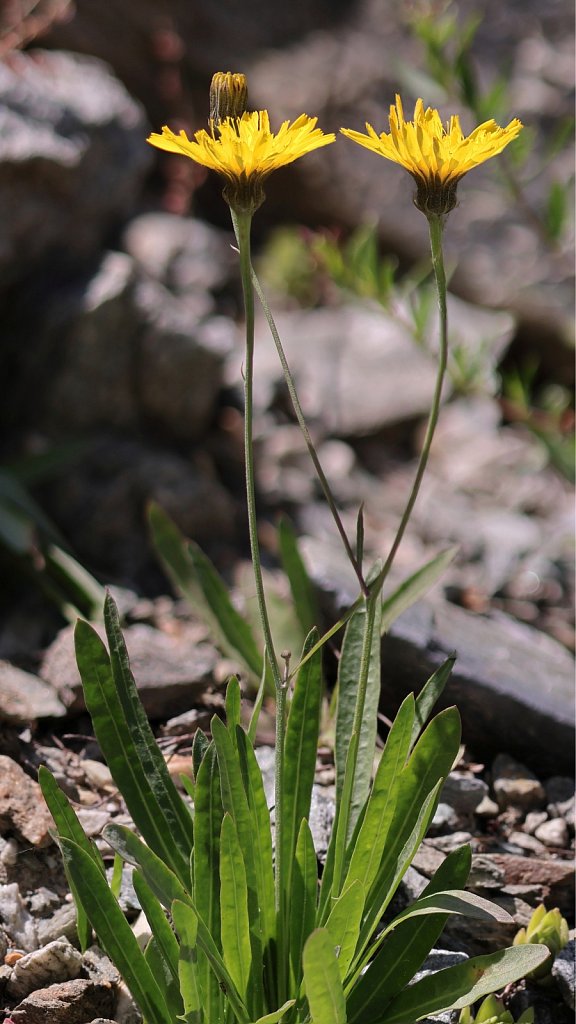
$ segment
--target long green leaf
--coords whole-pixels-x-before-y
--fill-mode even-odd
[[[297,536],[292,526],[286,518],[282,517],[279,523],[278,531],[279,551],[283,569],[288,578],[297,616],[305,637],[311,629],[319,624],[319,616],[314,589],[298,548]]]
[[[221,940],[224,963],[241,997],[251,1011],[255,1011],[249,997],[249,982],[252,964],[252,955],[248,911],[248,899],[244,861],[235,826],[230,814],[225,812],[222,823],[220,846],[220,875],[221,881],[220,896]],[[255,965],[256,969],[262,972],[262,963]]]
[[[265,950],[275,933],[274,878],[271,824],[261,770],[252,746],[243,730],[238,726],[236,734],[239,762],[249,811],[252,840],[251,844],[259,907],[259,936]]]
[[[290,914],[288,918],[290,930],[290,955],[292,987],[293,991],[299,991],[302,978],[302,955],[305,942],[315,928],[318,879],[318,864],[312,835],[307,821],[303,818],[301,825],[296,846],[294,867],[292,875],[292,884],[290,896]]]
[[[137,898],[145,915],[160,953],[174,981],[178,984],[178,966],[179,950],[178,943],[160,902],[147,883],[143,873],[137,869],[133,871],[132,879]]]
[[[304,947],[303,958],[305,990],[310,1010],[312,1024],[346,1024],[346,1009],[344,995],[332,938],[325,929],[316,929],[308,939]]]
[[[338,670],[338,697],[335,748],[337,803],[341,799],[346,761],[355,715],[367,613],[366,608],[362,607],[355,612],[347,625]],[[347,841],[351,836],[360,811],[368,796],[374,761],[377,730],[377,714],[381,688],[380,657],[381,638],[380,633],[380,604],[376,608],[367,685],[362,724],[358,741],[358,753],[348,819]]]
[[[367,805],[362,825],[356,840],[349,867],[345,885],[347,887],[358,878],[366,892],[370,889],[378,871],[397,801],[401,773],[405,765],[411,739],[414,717],[414,697],[409,693],[401,706],[388,736],[375,778],[373,787]]]
[[[406,989],[393,1001],[383,1015],[374,1019],[373,1024],[410,1024],[430,1014],[450,1009],[460,1009],[522,978],[544,962],[549,952],[544,945],[525,945],[508,948],[488,955],[478,956],[456,965],[427,976]]]
[[[126,826],[111,822],[103,829],[103,836],[112,848],[128,863],[141,869],[146,881],[154,894],[166,909],[170,909],[173,899],[187,899],[189,894],[174,872],[147,846]]]
[[[295,1003],[295,999],[289,999],[279,1009],[259,1018],[254,1024],[279,1024]]]
[[[206,751],[197,775],[195,793],[195,841],[193,859],[195,907],[201,922],[213,938],[214,943],[218,948],[220,941],[220,882],[219,859],[220,835],[223,812],[218,761],[215,747],[213,742]],[[221,993],[208,956],[202,946],[199,956],[199,981],[207,1021],[218,1020]]]
[[[174,920],[178,914],[181,922],[183,917],[190,919],[190,928],[192,928],[192,918],[195,919],[197,930],[196,934],[198,947],[202,950],[212,969],[220,993],[225,995],[237,1020],[238,1024],[250,1024],[250,1017],[244,1004],[228,971],[212,935],[200,917],[197,910],[192,902],[183,903],[179,905],[177,900],[172,909]],[[224,1016],[219,1005],[216,1010],[214,1016],[210,1016],[210,1009],[204,1000],[205,1016],[207,1021],[220,1020]]]
[[[433,558],[401,584],[393,593],[382,601],[382,612],[381,629],[382,633],[387,632],[391,624],[405,611],[420,599],[441,577],[446,569],[454,559],[459,550],[458,546],[453,546]]]
[[[494,920],[510,924],[514,919],[503,909],[497,905],[473,893],[468,893],[462,890],[449,890],[420,898],[396,916],[393,920],[384,930],[385,935],[392,931],[403,922],[417,916],[436,913],[461,915],[485,921]]]
[[[91,856],[72,841],[61,837],[59,843],[68,871],[80,896],[86,913],[104,950],[118,969],[148,1024],[172,1024],[171,1016],[157,984],[138,945],[137,941],[118,904],[111,892],[101,872]]]
[[[239,657],[252,676],[260,679],[263,661],[249,625],[236,610],[233,605],[226,587],[210,561],[194,543],[185,540],[175,525],[160,507],[154,504],[149,507],[149,522],[155,547],[171,580],[201,618],[207,623],[222,649],[233,656]]]
[[[184,1018],[185,1024],[203,1024],[202,1000],[198,985],[197,968],[198,951],[197,946],[197,918],[182,902],[174,901],[172,908],[174,925],[179,938],[179,949],[178,972],[181,993],[184,1005]]]
[[[44,798],[56,825],[56,830],[59,835],[74,842],[91,856],[104,877],[105,875],[104,863],[98,848],[88,839],[76,814],[65,795],[48,769],[44,766],[39,767],[38,779]],[[67,877],[76,908],[77,916],[76,926],[81,949],[85,951],[90,945],[92,941],[92,930],[84,910],[82,902],[71,878]]]
[[[285,898],[289,898],[295,849],[302,820],[309,818],[318,744],[322,691],[322,655],[319,651],[316,656],[305,664],[298,675],[290,707],[286,731],[284,752],[283,831],[284,854],[283,861],[286,869],[285,884]],[[304,655],[316,643],[317,631],[312,629],[304,646]]]
[[[145,960],[159,988],[170,1014],[171,1020],[176,1020],[182,1016],[183,1004],[179,988],[179,982],[174,977],[164,957],[156,938],[152,936],[146,946],[144,953]]]
[[[347,1007],[350,1024],[361,1024],[382,1014],[386,1006],[408,983],[423,963],[442,931],[448,915],[432,915],[405,922],[396,930],[387,936],[381,948],[352,988],[347,1000]],[[422,894],[425,898],[449,886],[460,887],[465,885],[470,871],[471,851],[469,846],[463,846],[451,852],[437,870]]]
[[[413,746],[426,723],[432,710],[444,689],[455,663],[455,657],[451,656],[439,667],[427,681],[416,698],[415,715],[411,743],[411,747]]]
[[[360,927],[365,900],[365,892],[361,883],[356,879],[342,894],[335,902],[326,923],[326,928],[330,934],[338,951],[338,964],[341,980],[344,981],[354,956],[359,938]]]
[[[97,633],[83,620],[78,621],[75,632],[77,661],[82,679],[86,702],[98,741],[116,784],[121,791],[133,819],[146,841],[183,880],[186,876],[188,859],[192,843],[192,818],[176,790],[146,718],[130,671],[121,633],[114,620],[117,614],[111,598],[107,598],[105,613],[110,640],[112,661]]]
[[[393,817],[388,830],[389,839],[384,848],[376,878],[367,896],[366,904],[367,910],[362,931],[362,946],[372,933],[411,861],[433,815],[442,783],[449,772],[458,751],[461,732],[459,715],[455,708],[448,708],[433,719],[416,745],[408,762],[401,773],[398,783],[398,794]]]

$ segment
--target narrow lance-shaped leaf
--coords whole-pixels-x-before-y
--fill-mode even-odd
[[[367,609],[363,607],[355,612],[347,625],[338,670],[338,699],[335,747],[337,802],[341,799],[346,763],[355,716],[367,618]],[[350,838],[362,806],[368,797],[376,747],[377,715],[381,687],[380,658],[381,637],[380,624],[380,603],[376,606],[365,700],[361,727],[358,739],[358,751],[350,802],[346,840]]]
[[[74,842],[93,858],[101,873],[105,876],[104,864],[100,853],[95,845],[88,839],[76,814],[50,772],[45,766],[40,766],[38,778],[44,798],[56,825],[57,834]],[[77,915],[77,931],[82,951],[86,950],[92,942],[92,930],[86,915],[79,895],[71,878],[67,876],[67,880],[75,903]]]
[[[175,525],[160,507],[154,504],[149,508],[149,520],[154,544],[172,581],[188,601],[193,609],[208,625],[220,646],[227,653],[240,658],[243,664],[254,677],[259,680],[262,670],[262,658],[249,625],[235,609],[223,582],[210,561],[194,543],[185,541]]]
[[[103,836],[112,848],[128,863],[140,868],[148,885],[154,894],[166,909],[170,909],[173,899],[187,899],[188,893],[176,875],[153,850],[144,844],[134,832],[125,826],[112,822],[103,829]]]
[[[252,961],[248,912],[248,901],[244,860],[233,820],[229,814],[225,813],[222,822],[220,846],[220,876],[221,880],[220,897],[221,939],[224,962],[243,1001],[252,1009],[249,998],[249,983]],[[262,972],[261,963],[255,966]]]
[[[219,948],[220,938],[220,913],[219,909],[220,889],[219,854],[221,825],[223,813],[216,747],[212,743],[205,754],[196,779],[195,798],[195,841],[193,859],[195,907],[200,919],[212,937],[215,945]],[[220,988],[204,948],[199,952],[199,983],[207,1020],[218,1020],[220,1001]]]
[[[448,916],[439,914],[416,918],[406,922],[387,936],[381,948],[355,983],[348,995],[347,1006],[350,1024],[363,1024],[381,1014],[388,1004],[416,974],[444,928]],[[469,846],[463,846],[451,852],[437,870],[422,895],[427,897],[450,886],[462,888],[467,882],[471,864],[471,851]]]
[[[59,842],[68,871],[79,894],[86,913],[97,935],[101,946],[118,969],[148,1024],[171,1024],[171,1015],[131,929],[99,869],[90,855],[70,840],[60,837]]]
[[[319,623],[319,615],[313,586],[299,551],[296,533],[287,519],[282,517],[279,524],[278,531],[279,549],[282,566],[288,578],[297,616],[305,636],[309,631]]]
[[[510,947],[491,954],[476,957],[428,976],[405,989],[390,1005],[382,1016],[374,1019],[373,1024],[410,1024],[430,1014],[450,1009],[461,1009],[495,991],[500,991],[510,984],[524,977],[544,962],[548,954],[547,947],[538,945],[518,947]],[[523,956],[516,955],[523,950]]]
[[[381,629],[382,633],[387,632],[391,624],[405,611],[418,601],[441,577],[458,553],[458,546],[454,546],[434,556],[431,560],[405,580],[392,594],[382,600],[382,610]]]
[[[290,891],[295,848],[302,820],[309,817],[318,743],[322,692],[322,657],[319,651],[299,672],[290,706],[285,738],[284,761],[285,766],[283,804],[284,826],[283,832],[284,852],[283,861],[286,869],[285,890],[287,898]],[[305,643],[304,654],[316,643],[317,631],[312,629]]]
[[[318,878],[318,864],[312,836],[308,822],[303,818],[297,841],[290,897],[290,914],[288,918],[290,930],[290,951],[291,975],[293,990],[298,992],[302,978],[302,955],[305,942],[315,927]]]
[[[175,901],[172,907],[174,925],[179,938],[178,974],[181,992],[184,1005],[184,1018],[185,1024],[203,1024],[202,1004],[197,975],[197,920],[194,914],[188,913],[182,903]]]
[[[308,939],[304,947],[303,960],[305,989],[310,1011],[312,1024],[346,1024],[346,1005],[332,938],[325,929],[316,929]]]

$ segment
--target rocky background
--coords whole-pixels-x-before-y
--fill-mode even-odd
[[[48,763],[84,810],[87,828],[96,836],[107,819],[122,812],[84,717],[67,618],[50,599],[55,578],[46,579],[46,537],[74,556],[101,583],[114,586],[147,712],[164,732],[167,752],[175,761],[220,704],[226,664],[203,627],[172,594],[148,539],[145,506],[156,500],[209,553],[241,598],[247,554],[242,455],[242,326],[239,275],[219,182],[187,161],[160,155],[144,142],[165,123],[193,131],[206,122],[208,81],[215,70],[241,70],[248,75],[253,107],[268,107],[274,125],[303,111],[317,116],[326,132],[343,126],[385,128],[393,92],[456,110],[454,99],[424,74],[423,47],[413,28],[417,5],[392,5],[385,0],[297,0],[280,6],[254,1],[47,0],[27,6],[9,2],[0,14],[0,562],[7,585],[0,600],[0,745],[6,782],[0,785],[0,915],[6,967],[0,969],[12,1021],[129,1021],[133,1009],[119,1006],[117,977],[66,947],[51,950],[39,974],[13,973],[20,954],[42,954],[52,940],[74,936],[69,905],[32,779],[39,763]],[[534,364],[536,387],[564,395],[573,388],[571,224],[552,242],[541,229],[555,187],[569,184],[572,168],[570,149],[560,138],[572,109],[573,19],[565,2],[485,4],[473,47],[474,67],[486,92],[504,68],[511,116],[520,116],[532,138],[519,189],[512,191],[495,161],[476,171],[460,187],[460,204],[446,230],[452,340],[472,369],[463,389],[453,375],[431,458],[431,466],[394,572],[397,582],[452,543],[460,552],[435,591],[398,619],[385,640],[382,711],[385,720],[452,650],[458,661],[446,701],[459,703],[467,749],[440,806],[427,860],[414,866],[421,879],[463,834],[472,838],[478,890],[507,901],[520,927],[542,899],[571,913],[573,843],[573,487],[559,468],[550,442],[550,410],[529,415],[499,390],[501,378]],[[322,226],[344,239],[361,222],[377,222],[382,257],[393,255],[401,280],[428,258],[426,222],[411,204],[411,179],[394,167],[342,140],[269,179],[268,201],[256,217],[256,253],[320,455],[352,535],[359,503],[365,503],[366,544],[373,556],[386,551],[393,538],[413,474],[434,375],[434,317],[419,348],[405,323],[378,304],[341,292],[312,260],[302,271],[307,233]],[[323,612],[332,617],[356,592],[288,404],[272,344],[264,321],[258,324],[256,361],[258,488],[266,569],[277,570],[276,526],[279,512],[288,513],[299,533]],[[537,1020],[568,1021],[573,987],[558,981],[552,1005]],[[448,936],[444,945],[470,954],[512,936]],[[319,766],[319,815],[330,826],[330,752]],[[571,410],[552,420],[557,449],[571,430]],[[476,10],[472,2],[458,5],[463,21]],[[46,995],[48,980],[65,990]]]

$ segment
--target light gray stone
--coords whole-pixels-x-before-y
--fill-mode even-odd
[[[468,772],[452,771],[448,776],[441,790],[441,801],[451,805],[458,814],[467,815],[476,812],[478,806],[488,794],[489,790],[488,786],[481,778]]]
[[[0,719],[15,725],[25,725],[38,719],[51,718],[62,718],[66,713],[66,709],[52,688],[32,673],[26,672],[7,662],[0,661]]]
[[[575,966],[576,948],[574,939],[571,939],[567,946],[557,955],[552,966],[552,975],[561,992],[564,1001],[569,1008],[574,1011],[576,1008],[576,971]]]
[[[82,968],[82,954],[65,939],[58,939],[37,950],[29,953],[17,961],[13,967],[11,978],[7,986],[7,994],[13,1001],[20,1001],[35,990],[43,988],[47,983],[51,984],[67,981],[78,977]]]
[[[539,840],[546,846],[566,849],[569,844],[569,831],[568,826],[564,818],[558,817],[545,822],[538,826],[535,831],[535,837]]]
[[[0,158],[0,200],[4,211],[0,261],[3,282],[14,282],[29,274],[31,267],[59,252],[69,259],[88,257],[96,251],[113,224],[131,211],[152,156],[143,142],[147,126],[142,110],[105,65],[93,58],[38,50],[33,53],[13,52],[0,68],[0,133],[4,141]]]

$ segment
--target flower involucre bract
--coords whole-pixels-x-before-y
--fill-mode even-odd
[[[293,122],[284,121],[276,134],[271,132],[268,111],[244,112],[241,117],[229,117],[217,124],[211,122],[211,131],[201,130],[196,132],[193,139],[189,139],[183,130],[176,134],[165,126],[160,134],[152,133],[147,141],[160,149],[187,156],[203,166],[216,171],[226,180],[224,196],[232,209],[239,213],[253,213],[264,200],[263,182],[273,171],[290,163],[302,156],[335,140],[335,134],[325,134],[316,125],[318,120],[303,114]]]
[[[426,214],[441,217],[449,213],[456,206],[456,187],[461,178],[470,170],[499,153],[518,135],[522,128],[521,122],[515,118],[504,128],[498,126],[494,120],[487,121],[475,128],[469,136],[464,136],[458,115],[453,115],[445,127],[436,108],[424,108],[422,98],[416,101],[413,122],[405,121],[401,98],[396,94],[396,103],[391,106],[389,118],[390,133],[378,135],[372,126],[366,122],[367,134],[348,129],[340,129],[343,134],[354,141],[380,155],[403,166],[417,182],[417,190],[414,200],[416,207]]]

